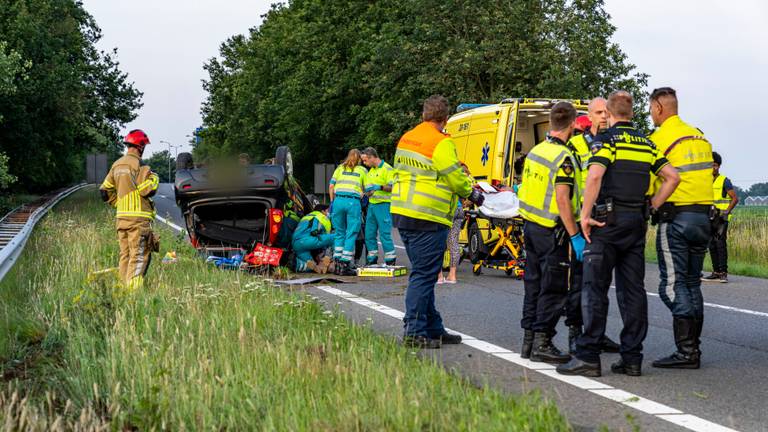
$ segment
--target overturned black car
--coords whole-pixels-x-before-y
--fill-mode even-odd
[[[195,167],[191,153],[182,153],[178,155],[175,185],[176,201],[182,212],[191,242],[196,248],[221,247],[231,247],[249,250],[257,243],[286,248],[290,246],[290,240],[299,218],[310,212],[318,202],[314,196],[305,194],[293,176],[293,165],[290,150],[286,147],[278,147],[273,163],[241,165],[234,163]]]

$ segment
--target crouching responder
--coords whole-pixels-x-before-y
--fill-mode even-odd
[[[402,136],[396,149],[391,210],[394,224],[398,229],[412,267],[405,298],[404,334],[403,343],[408,346],[424,348],[440,348],[442,344],[459,344],[462,337],[446,332],[440,313],[436,310],[434,290],[446,248],[448,231],[451,226],[459,198],[466,198],[478,205],[482,205],[483,197],[480,191],[472,188],[470,178],[463,172],[453,140],[443,132],[449,113],[449,106],[446,98],[434,94],[423,103],[422,122]]]
[[[313,271],[323,274],[328,272],[331,261],[330,257],[324,255],[325,250],[332,247],[334,243],[334,237],[331,231],[331,222],[328,217],[329,209],[327,205],[320,204],[316,206],[314,211],[303,217],[300,221],[294,233],[292,241],[292,247],[296,256],[296,272],[302,272]]]
[[[521,325],[524,331],[524,338],[521,356],[532,361],[564,363],[570,359],[569,355],[560,351],[552,342],[556,326],[566,302],[570,262],[569,252],[572,244],[575,259],[580,261],[585,242],[578,228],[576,214],[580,204],[579,189],[575,179],[579,175],[578,160],[566,145],[572,134],[576,110],[569,102],[559,102],[550,111],[550,130],[545,141],[533,147],[525,160],[522,183],[519,192],[521,216],[525,219],[524,242],[526,257],[524,284],[525,292]]]
[[[335,171],[330,181],[329,192],[332,201],[333,211],[331,217],[334,229],[334,247],[335,273],[344,276],[353,276],[357,274],[353,262],[355,258],[356,240],[362,225],[362,214],[361,201],[365,186],[367,170],[361,166],[361,155],[359,150],[351,148],[346,158]]]
[[[137,129],[129,132],[123,140],[127,148],[126,154],[114,163],[102,184],[100,190],[103,200],[116,207],[116,224],[120,250],[120,259],[119,270],[121,279],[128,289],[135,290],[142,287],[144,278],[151,261],[151,252],[158,250],[158,244],[152,229],[152,223],[155,217],[155,208],[151,198],[157,191],[159,180],[157,175],[146,165],[142,165],[141,160],[145,146],[150,143],[148,136],[141,130]]]
[[[369,196],[369,203],[366,216],[365,231],[365,241],[367,252],[366,261],[369,265],[378,263],[378,245],[377,234],[380,239],[384,253],[384,260],[387,265],[395,265],[396,255],[394,244],[392,238],[392,225],[390,207],[392,184],[392,166],[380,159],[374,148],[369,147],[362,151],[363,162],[369,169],[366,178],[366,192]]]

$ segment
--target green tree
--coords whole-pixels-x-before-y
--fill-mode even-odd
[[[290,145],[301,180],[311,178],[311,163],[338,161],[349,148],[373,145],[386,157],[391,157],[398,137],[419,120],[421,101],[430,94],[442,93],[455,102],[497,102],[506,97],[532,97],[589,98],[623,87],[636,95],[638,107],[644,109],[646,75],[639,73],[616,44],[609,42],[614,31],[601,0],[550,1],[526,0],[510,2],[479,0],[471,3],[457,0],[383,0],[378,2],[299,0],[276,5],[265,15],[263,23],[245,36],[234,36],[222,44],[219,58],[212,59],[204,66],[210,76],[204,84],[209,95],[202,108],[205,130],[202,143],[195,147],[196,157],[231,155],[242,151],[250,153],[257,160],[271,157],[277,145]]]
[[[151,167],[152,171],[157,174],[161,182],[172,182],[175,175],[176,162],[175,158],[169,156],[168,150],[163,150],[152,154],[149,158],[148,158],[143,161]],[[169,165],[170,167],[170,176],[169,173]]]
[[[751,185],[747,192],[747,196],[768,196],[768,182],[762,182],[760,183],[756,183]]]
[[[121,150],[118,133],[121,126],[135,117],[135,112],[141,106],[139,93],[120,70],[113,53],[100,52],[94,46],[101,37],[101,31],[93,19],[84,9],[81,2],[72,0],[0,0],[0,40],[6,41],[7,47],[31,65],[26,71],[26,79],[14,81],[15,92],[0,95],[0,114],[3,118],[0,128],[0,141],[3,150],[10,158],[9,170],[20,179],[18,184],[29,190],[46,190],[84,177],[84,154],[95,151],[116,154]]]

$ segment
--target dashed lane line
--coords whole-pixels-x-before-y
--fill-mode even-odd
[[[702,432],[734,432],[735,430],[690,414],[685,413],[679,410],[626,391],[611,386],[596,380],[580,376],[565,376],[557,373],[554,366],[544,363],[532,362],[526,359],[521,358],[519,354],[505,348],[454,330],[449,330],[462,336],[462,343],[473,348],[486,353],[574,386],[578,388],[621,404],[693,431]],[[403,319],[403,312],[344,291],[328,286],[316,286],[322,291],[397,319]]]

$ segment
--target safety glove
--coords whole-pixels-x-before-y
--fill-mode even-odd
[[[571,243],[575,258],[579,262],[583,261],[583,253],[585,246],[586,242],[581,232],[571,236]]]

